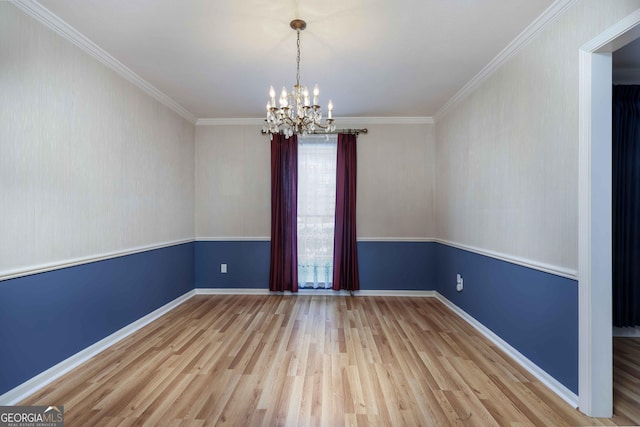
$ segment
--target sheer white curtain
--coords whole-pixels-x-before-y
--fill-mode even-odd
[[[298,137],[298,213],[297,221],[298,263],[298,285],[302,288],[331,288],[333,272],[333,254],[335,213],[336,179],[337,135],[312,135]]]

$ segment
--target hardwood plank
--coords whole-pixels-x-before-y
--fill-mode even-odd
[[[632,337],[614,337],[613,340],[613,380],[614,388],[613,392],[614,410],[614,420],[621,424],[628,419],[628,425],[635,424],[640,425],[640,338]]]
[[[221,295],[217,296],[197,296],[29,397],[22,404],[64,404],[66,425],[125,426],[144,425],[191,426],[218,425],[293,425],[308,426],[359,425],[372,426],[409,425],[448,426],[491,425],[518,426],[629,425],[633,411],[638,411],[640,343],[616,344],[617,416],[610,420],[592,419],[570,407],[444,305],[432,298],[370,297]]]

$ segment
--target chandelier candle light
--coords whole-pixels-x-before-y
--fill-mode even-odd
[[[267,113],[263,132],[271,135],[281,133],[287,138],[295,134],[307,135],[318,130],[329,132],[336,131],[332,115],[333,105],[330,99],[327,106],[328,116],[323,126],[321,108],[319,104],[319,89],[317,83],[314,87],[312,100],[306,86],[300,85],[300,32],[306,28],[306,22],[297,18],[290,23],[290,27],[297,32],[296,83],[289,94],[284,86],[276,105],[276,93],[273,86],[270,87],[269,96],[270,98],[266,106]]]

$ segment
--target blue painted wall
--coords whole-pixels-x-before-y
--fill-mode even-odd
[[[270,241],[242,241],[208,242],[190,243],[0,282],[0,395],[194,288],[268,288]],[[441,244],[428,242],[358,242],[361,290],[436,290],[487,327],[572,391],[578,393],[578,285],[575,281]],[[464,276],[465,288],[461,294],[455,291],[456,273]],[[228,263],[228,274],[220,273],[220,263]]]
[[[243,288],[268,289],[270,262],[270,241],[196,241],[195,246],[195,288]],[[227,273],[220,273],[220,266],[223,262],[227,264]]]
[[[438,243],[435,260],[437,267],[437,291],[484,325],[573,392],[578,393],[578,285],[576,281]],[[456,292],[456,276],[459,272],[464,278],[464,291]]]
[[[194,281],[194,243],[187,243],[159,249],[0,282],[0,395],[144,316],[192,289]]]
[[[423,242],[358,242],[359,267],[361,290],[434,290],[435,243]],[[195,288],[249,288],[268,289],[270,253],[270,241],[200,241],[195,243]],[[223,262],[227,264],[228,273],[220,273],[220,266]]]
[[[428,242],[378,242],[358,242],[359,273],[361,290],[435,290],[435,257],[436,243]]]

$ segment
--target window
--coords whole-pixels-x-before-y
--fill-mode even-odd
[[[333,257],[336,185],[337,135],[310,135],[298,137],[298,207],[297,227],[298,239],[298,287],[303,288],[331,288],[333,275]]]

